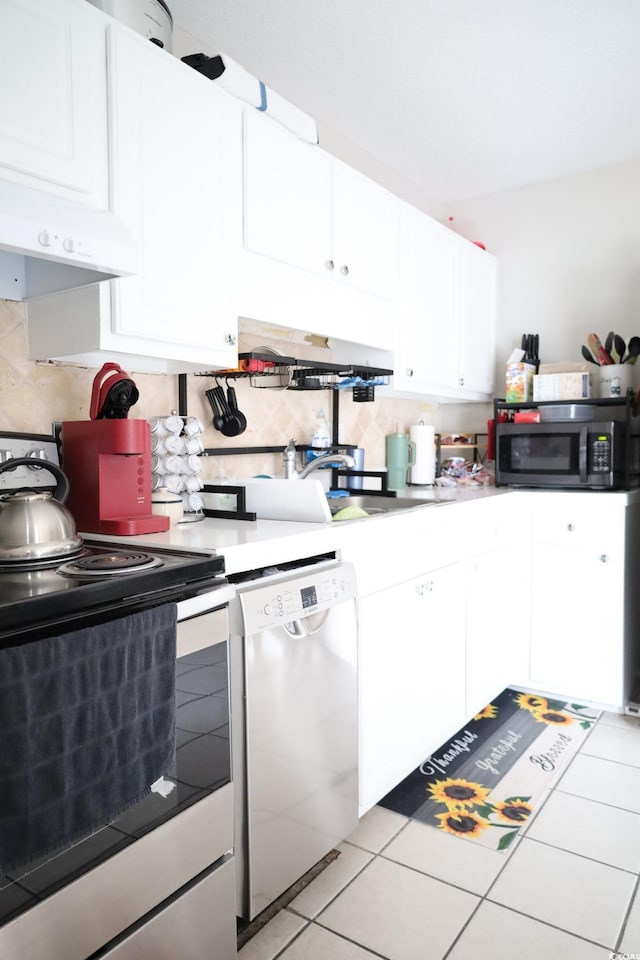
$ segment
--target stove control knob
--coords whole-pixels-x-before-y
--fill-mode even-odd
[[[3,464],[11,460],[12,458],[12,452],[7,449],[0,449],[0,463]],[[10,469],[16,469],[15,468]]]
[[[41,461],[45,461],[47,460],[45,451],[43,449],[39,450],[31,450],[26,454],[27,458],[31,458],[35,460]],[[38,471],[43,469],[44,464],[35,462],[29,465],[27,469],[34,471]]]

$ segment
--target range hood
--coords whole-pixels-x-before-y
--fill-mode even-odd
[[[77,202],[58,197],[21,185],[0,180],[0,298],[20,301],[81,286],[103,280],[134,274],[138,271],[138,254],[136,244],[130,232],[113,213],[91,209]]]

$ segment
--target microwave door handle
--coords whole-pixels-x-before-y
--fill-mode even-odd
[[[581,483],[586,484],[588,480],[588,474],[587,470],[588,466],[588,445],[589,429],[587,425],[583,425],[580,430],[579,449],[579,474]]]

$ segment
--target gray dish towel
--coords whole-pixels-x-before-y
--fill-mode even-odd
[[[176,604],[164,605],[59,636],[0,650],[0,873],[51,852],[109,822],[147,793],[151,784],[170,771],[175,755],[175,710]]]

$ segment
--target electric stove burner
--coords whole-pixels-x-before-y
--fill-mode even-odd
[[[52,557],[37,559],[6,560],[0,563],[0,574],[9,573],[19,573],[35,571],[50,570],[59,567],[62,562],[66,564],[79,559],[87,555],[89,551],[83,547],[68,553],[64,556]]]
[[[59,567],[57,573],[63,576],[78,579],[90,579],[124,575],[134,572],[141,572],[163,566],[163,560],[158,557],[142,552],[133,552],[117,550],[83,557]]]

